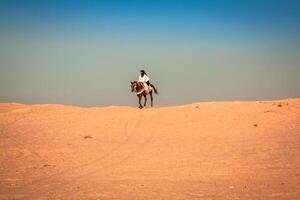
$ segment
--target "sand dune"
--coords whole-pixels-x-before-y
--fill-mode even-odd
[[[125,107],[86,108],[58,105],[40,105],[0,104],[0,199],[163,199],[300,199],[300,99],[254,102],[230,102],[198,103],[184,106],[140,109]]]

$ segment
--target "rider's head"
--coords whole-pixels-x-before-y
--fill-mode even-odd
[[[143,75],[147,73],[143,70],[140,70],[141,75]]]

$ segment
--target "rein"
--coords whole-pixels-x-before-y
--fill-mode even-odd
[[[136,81],[132,83],[133,90],[131,91],[138,93],[140,93],[143,89],[144,87],[142,83]]]
[[[142,83],[136,82],[135,83],[135,88],[134,88],[136,93],[140,92],[143,88],[141,84]]]

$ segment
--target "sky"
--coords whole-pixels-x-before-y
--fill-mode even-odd
[[[158,106],[166,106],[208,101],[269,100],[300,97],[300,1],[296,0],[194,0],[144,0],[123,1],[105,0],[101,1],[49,0],[0,0],[0,102],[12,102],[30,104],[53,103],[88,107],[116,105],[125,106],[137,106],[137,96],[129,91],[129,81],[138,80],[139,69],[144,69],[159,92],[159,96],[154,96],[154,104]]]

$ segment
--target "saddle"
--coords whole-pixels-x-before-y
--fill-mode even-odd
[[[154,90],[153,89],[151,86],[151,85],[152,84],[148,85],[148,89],[146,90],[144,83],[140,82],[139,82],[142,87],[142,88],[143,89],[136,94],[140,94],[145,91],[147,95],[150,91]],[[145,84],[147,84],[146,82]]]

